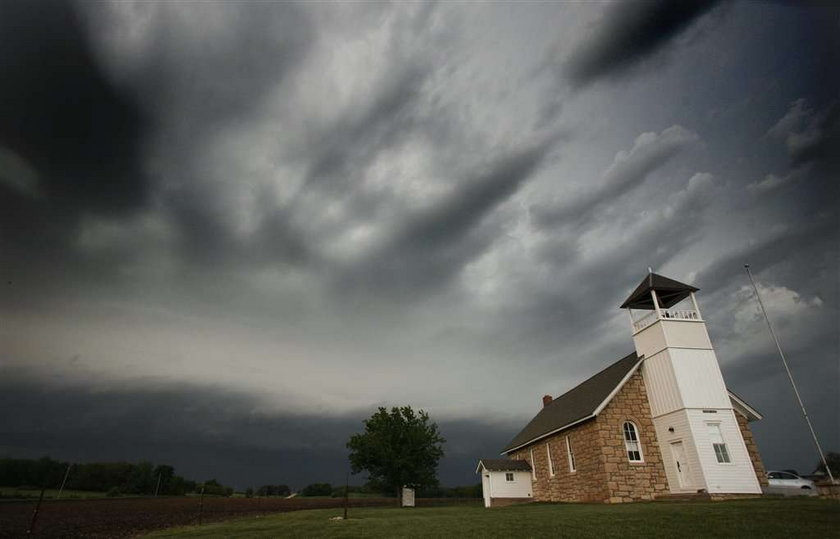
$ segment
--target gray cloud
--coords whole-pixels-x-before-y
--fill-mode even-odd
[[[202,476],[226,469],[232,483],[341,480],[346,466],[342,441],[378,403],[423,405],[439,418],[452,451],[442,467],[444,483],[473,482],[474,458],[494,453],[537,408],[542,393],[558,394],[629,352],[633,346],[625,314],[616,308],[650,267],[702,288],[700,299],[729,384],[767,414],[766,433],[793,426],[783,407],[770,401],[783,387],[770,370],[761,370],[764,342],[743,297],[743,262],[750,262],[772,301],[791,352],[807,359],[801,387],[823,408],[837,390],[819,385],[836,365],[838,231],[836,225],[836,98],[823,74],[834,56],[823,12],[777,4],[731,3],[712,20],[709,3],[624,5],[540,4],[517,10],[495,3],[476,9],[457,4],[38,3],[3,4],[4,63],[0,129],[0,318],[0,367],[31,365],[6,385],[9,453],[90,458],[161,458]],[[562,49],[572,53],[573,95],[546,78],[541,51]],[[810,461],[808,448],[780,451],[759,434],[763,450],[786,467]],[[594,82],[632,71],[637,77],[592,88]],[[671,62],[665,71],[638,70],[667,55]],[[91,428],[105,424],[110,444]],[[68,97],[80,107],[64,111]]]
[[[231,391],[222,387],[207,387],[173,384],[151,379],[118,385],[43,384],[38,375],[4,368],[0,395],[1,453],[8,455],[44,455],[79,462],[102,460],[150,460],[174,465],[181,474],[200,480],[212,477],[241,488],[269,483],[286,483],[298,488],[317,480],[341,485],[348,470],[345,444],[351,435],[364,429],[362,420],[375,410],[357,410],[340,416],[296,415],[266,409],[261,397]],[[516,426],[464,421],[437,421],[447,441],[439,472],[447,485],[472,484],[475,454],[494,455]],[[352,481],[358,484],[365,478],[360,477]]]
[[[602,176],[598,186],[571,200],[561,202],[552,206],[541,204],[532,208],[532,213],[536,227],[549,228],[575,221],[580,226],[597,217],[597,211],[607,205],[615,202],[620,197],[644,182],[651,173],[665,164],[682,150],[698,140],[697,135],[679,125],[674,125],[658,133],[644,133],[638,136],[629,150],[619,152]]]
[[[650,0],[642,2],[620,2],[610,8],[592,37],[582,43],[573,53],[566,68],[566,74],[576,86],[584,86],[602,78],[626,72],[657,53],[700,17],[710,11],[718,2],[714,0],[694,0],[679,2],[670,2],[666,0]]]
[[[455,189],[443,200],[433,207],[410,216],[401,223],[387,241],[386,245],[367,259],[363,264],[351,270],[351,279],[358,285],[366,284],[372,287],[395,287],[405,293],[416,287],[422,289],[445,282],[467,262],[484,251],[497,235],[497,227],[482,223],[494,209],[517,191],[538,168],[555,141],[550,138],[514,150],[476,171],[473,176],[460,181]]]
[[[97,62],[88,42],[84,26],[68,2],[53,1],[34,4],[19,2],[4,2],[0,16],[0,70],[0,76],[5,82],[0,90],[0,144],[9,147],[37,172],[49,203],[58,208],[114,213],[134,209],[143,204],[147,191],[140,167],[139,151],[147,120],[133,99],[113,86]]]

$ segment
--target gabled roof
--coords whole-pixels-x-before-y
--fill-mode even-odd
[[[700,289],[654,273],[649,273],[621,306],[621,308],[629,308],[650,310],[654,309],[650,291],[655,290],[660,307],[665,308],[669,308],[689,296],[691,292],[695,292]]]
[[[727,391],[734,410],[744,416],[748,422],[757,421],[763,419],[763,416],[754,408],[736,394],[730,390]]]
[[[640,359],[636,354],[632,353],[596,374],[542,408],[538,414],[507,445],[502,452],[508,453],[548,435],[562,430],[582,421],[594,417],[622,386],[639,365]]]
[[[482,467],[488,471],[531,471],[531,468],[528,462],[523,460],[501,459],[480,459],[476,471],[477,474]]]

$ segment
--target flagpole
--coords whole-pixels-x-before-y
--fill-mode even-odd
[[[835,480],[817,438],[816,434],[806,410],[783,352],[778,339],[773,329],[762,300],[751,272],[749,263],[744,265],[751,283],[768,328],[776,346],[791,384],[797,400],[823,464],[832,484],[834,484]]]

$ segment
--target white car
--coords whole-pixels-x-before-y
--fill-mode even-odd
[[[804,479],[793,473],[782,471],[768,471],[767,476],[770,487],[778,487],[809,490],[815,489],[815,483],[809,479]]]

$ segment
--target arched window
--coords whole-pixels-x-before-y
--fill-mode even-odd
[[[623,423],[623,433],[627,455],[630,462],[643,462],[643,458],[642,454],[641,445],[639,441],[638,432],[637,428],[634,423],[628,421]]]

